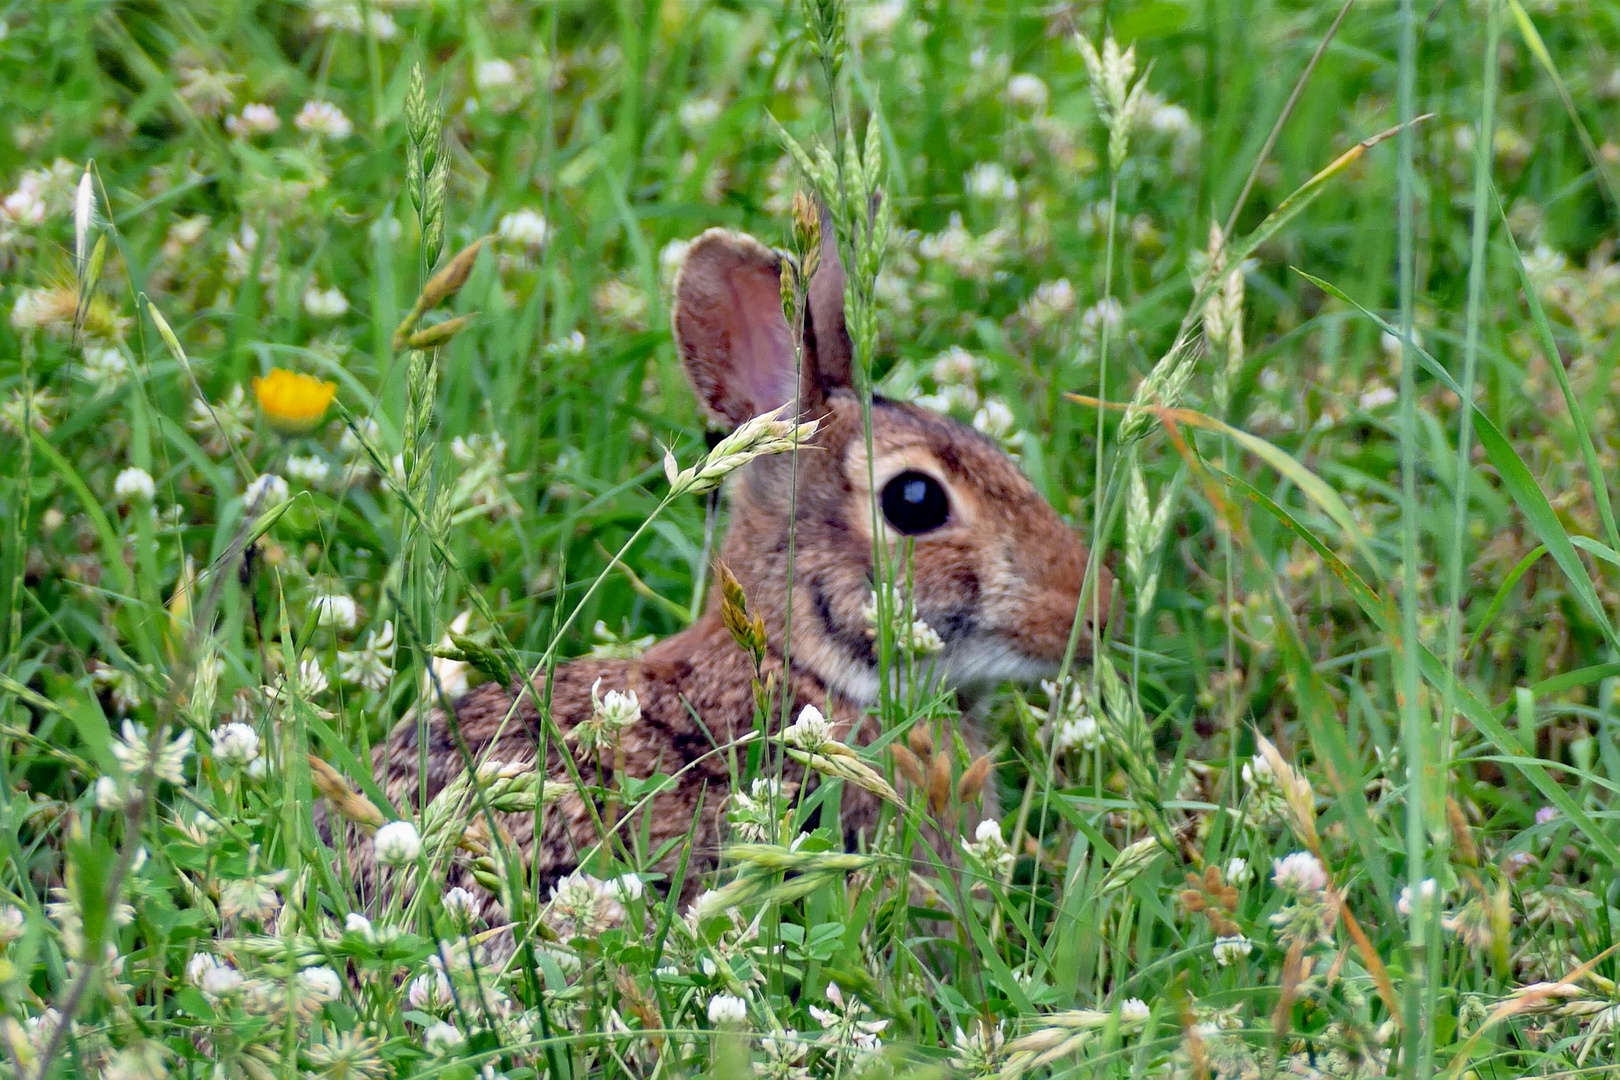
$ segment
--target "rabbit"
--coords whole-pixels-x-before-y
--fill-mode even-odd
[[[799,363],[780,299],[781,256],[747,235],[711,228],[689,246],[674,286],[672,326],[680,360],[706,415],[727,429],[783,406],[821,425],[799,452],[755,459],[729,480],[730,524],[718,559],[740,582],[750,613],[763,617],[767,643],[761,673],[787,691],[790,718],[808,704],[822,711],[838,738],[861,744],[875,738],[880,672],[867,612],[873,594],[873,528],[896,551],[909,538],[914,612],[943,640],[933,670],[969,704],[999,684],[1054,677],[1065,657],[1088,566],[1088,549],[994,442],[965,425],[917,406],[876,397],[872,401],[870,471],[860,396],[852,385],[852,348],[843,313],[844,272],[829,241],[809,287]],[[571,748],[586,784],[608,783],[614,767],[637,779],[659,773],[678,777],[620,835],[647,836],[666,876],[686,858],[685,895],[717,866],[732,775],[723,748],[755,728],[754,662],[726,629],[718,589],[698,621],[633,659],[581,658],[557,667],[548,689],[538,676],[533,696],[497,682],[478,686],[453,705],[460,735],[474,761],[534,762],[542,728],[536,702],[547,700],[558,731],[567,733],[592,714],[593,693],[635,691],[641,714],[610,756]],[[497,815],[537,877],[542,897],[598,843],[603,807],[590,808],[571,785],[537,815]],[[372,753],[377,782],[403,814],[410,817],[420,793],[418,721],[407,716]],[[430,799],[464,768],[447,716],[435,711],[427,728],[426,793]],[[846,783],[840,820],[850,841],[876,821],[878,800]],[[1076,656],[1090,655],[1092,610],[1108,611],[1111,577],[1098,566],[1096,607],[1088,598]],[[369,843],[356,834],[348,848],[362,888],[377,883]],[[500,913],[496,900],[453,866],[449,883],[472,887],[492,920]],[[566,780],[558,747],[552,742],[545,774]],[[788,762],[790,785],[809,782]]]

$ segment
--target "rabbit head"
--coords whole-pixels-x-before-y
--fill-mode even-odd
[[[801,418],[819,418],[820,429],[799,453],[756,460],[730,487],[731,524],[720,556],[741,582],[752,610],[763,616],[772,648],[854,703],[871,704],[879,689],[878,656],[868,617],[874,586],[874,533],[888,551],[891,579],[905,581],[908,547],[914,611],[944,642],[933,669],[943,682],[972,697],[1006,680],[1026,683],[1055,675],[1067,651],[1088,565],[1088,549],[995,443],[968,426],[914,405],[874,397],[869,448],[860,396],[851,382],[852,349],[843,314],[844,274],[830,242],[808,291],[801,350],[797,356],[780,297],[780,256],[747,236],[712,228],[690,246],[675,286],[674,335],[689,379],[708,415],[727,428],[791,402]],[[1094,605],[1088,590],[1077,653],[1090,655],[1093,610],[1107,612],[1112,582],[1099,565]]]

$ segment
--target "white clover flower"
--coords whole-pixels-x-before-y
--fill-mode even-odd
[[[332,319],[339,318],[350,310],[349,301],[342,291],[335,286],[324,289],[312,283],[303,294],[302,301],[306,312],[315,318]]]
[[[636,692],[632,690],[623,691],[609,690],[605,695],[597,696],[601,680],[600,676],[592,685],[591,696],[593,711],[605,727],[624,728],[636,723],[642,716]]]
[[[319,1002],[337,1001],[342,995],[343,985],[341,978],[331,967],[325,965],[301,970],[298,975],[298,981],[305,994]]]
[[[330,467],[324,459],[317,455],[289,455],[285,467],[288,476],[312,486],[319,486],[325,483],[330,474]]]
[[[1053,753],[1062,754],[1074,749],[1090,752],[1098,748],[1102,742],[1100,727],[1097,720],[1087,710],[1076,715],[1065,716],[1058,722],[1053,738]]]
[[[333,626],[346,631],[355,629],[358,619],[358,611],[356,603],[351,597],[341,594],[322,594],[314,597],[311,602],[311,606],[316,615],[318,626]]]
[[[747,1005],[742,999],[733,995],[721,993],[711,997],[707,1007],[707,1013],[710,1023],[716,1026],[724,1026],[741,1025],[747,1021]]]
[[[225,124],[227,131],[233,135],[246,138],[262,134],[268,134],[277,131],[281,125],[280,118],[272,106],[262,103],[250,103],[243,106],[240,114],[227,117]]]
[[[294,123],[298,130],[314,136],[337,140],[345,139],[354,132],[352,122],[338,107],[328,102],[313,100],[305,103],[295,118]]]
[[[340,677],[346,682],[369,689],[380,690],[387,686],[392,674],[392,662],[395,650],[394,629],[391,620],[384,622],[381,628],[369,631],[361,648],[355,651],[339,651]]]
[[[890,616],[894,619],[894,644],[902,653],[915,658],[933,656],[944,649],[944,641],[925,620],[914,618],[908,622],[904,617],[908,607],[905,595],[897,585],[890,583],[885,586]],[[873,590],[861,612],[867,624],[867,635],[875,640],[878,636],[879,616],[879,599],[877,591]]]
[[[378,862],[385,865],[402,866],[414,862],[421,851],[421,840],[416,828],[411,822],[401,820],[390,822],[378,828],[373,839],[375,853]]]
[[[1012,76],[1007,82],[1006,93],[1008,101],[1013,105],[1037,112],[1045,108],[1049,95],[1047,86],[1040,77],[1031,73],[1019,73]]]
[[[510,61],[500,58],[491,58],[476,62],[473,72],[473,81],[480,94],[512,87],[518,83],[518,70]]]
[[[897,26],[907,11],[906,0],[868,0],[868,2],[851,5],[853,22],[857,37],[863,40],[887,35]]]
[[[1003,876],[1012,869],[1016,858],[1003,835],[999,819],[987,818],[978,824],[972,842],[965,839],[960,841],[965,852],[979,860],[996,876]]]
[[[1120,1014],[1122,1022],[1129,1023],[1140,1023],[1146,1021],[1152,1012],[1142,999],[1133,997],[1126,1000],[1120,1007]]]
[[[644,885],[640,877],[634,874],[625,874],[609,882],[609,888],[621,903],[627,903],[641,898],[644,894]]]
[[[212,967],[204,973],[197,986],[204,996],[212,1001],[216,1001],[236,992],[243,986],[244,978],[236,968],[228,964],[222,963]]]
[[[260,877],[227,881],[220,885],[218,907],[221,918],[229,920],[243,918],[263,923],[279,910],[280,902],[276,890]]]
[[[1123,332],[1125,323],[1125,311],[1120,301],[1114,297],[1105,297],[1089,307],[1081,314],[1080,325],[1081,341],[1089,346],[1100,348],[1105,331],[1110,343],[1117,344]]]
[[[1439,894],[1438,882],[1432,878],[1426,878],[1419,883],[1419,905],[1423,910],[1427,910]],[[1412,918],[1414,908],[1411,886],[1402,886],[1397,903],[1397,911],[1403,918]]]
[[[1160,134],[1175,138],[1179,138],[1193,134],[1194,130],[1191,116],[1187,109],[1178,104],[1161,102],[1146,115],[1147,127]]]
[[[424,1012],[437,1014],[450,1007],[454,1000],[451,984],[445,973],[437,968],[432,968],[412,980],[407,989],[407,1000],[411,1008]]]
[[[1020,310],[1025,321],[1038,331],[1050,330],[1074,313],[1077,303],[1073,286],[1066,277],[1040,283]]]
[[[442,1021],[434,1023],[425,1030],[422,1037],[424,1049],[433,1057],[445,1057],[456,1051],[463,1041],[461,1032],[452,1024]]]
[[[117,476],[114,482],[114,495],[120,502],[128,505],[150,502],[155,494],[155,484],[151,475],[144,469],[132,466],[124,469]]]
[[[449,889],[442,901],[445,912],[454,918],[463,919],[471,919],[479,913],[481,906],[470,891],[458,886]]]
[[[84,347],[83,363],[77,372],[78,376],[101,392],[118,388],[127,375],[129,363],[126,354],[117,345],[88,343]]]
[[[1276,786],[1276,780],[1269,762],[1264,756],[1255,755],[1241,767],[1241,776],[1245,784],[1253,788],[1261,788],[1272,787]]]
[[[674,239],[665,244],[660,250],[659,257],[660,278],[666,289],[671,288],[688,250],[691,242],[684,239]]]
[[[112,743],[111,750],[128,777],[140,777],[150,765],[154,778],[177,785],[183,784],[185,764],[192,747],[193,734],[189,729],[181,731],[174,739],[163,742],[158,748],[154,758],[145,726],[126,720],[122,724],[120,737]]]
[[[971,385],[977,382],[980,372],[986,363],[982,358],[958,345],[953,345],[933,358],[930,365],[930,373],[933,379],[942,386]]]
[[[0,906],[0,947],[9,946],[21,938],[25,930],[26,920],[24,913],[20,908],[10,904]]]
[[[1212,948],[1212,953],[1218,965],[1225,967],[1250,955],[1253,950],[1253,944],[1246,936],[1239,935],[1217,937]]]
[[[216,729],[212,735],[213,756],[219,761],[239,768],[247,766],[260,756],[260,738],[254,728],[242,722],[230,722]]]
[[[548,221],[543,215],[532,209],[525,208],[502,216],[497,227],[497,235],[499,239],[527,249],[531,252],[538,252],[545,246],[551,231]]]
[[[273,473],[260,475],[248,485],[244,491],[244,502],[252,512],[262,513],[287,501],[290,496],[289,488],[285,479]]]
[[[306,699],[317,697],[329,689],[329,681],[317,658],[309,656],[301,661],[297,674],[296,685],[299,696]]]
[[[565,337],[549,343],[546,347],[546,355],[554,357],[562,357],[577,356],[583,354],[587,344],[587,340],[582,332],[576,329],[572,331]]]
[[[1226,884],[1236,886],[1248,884],[1253,878],[1253,872],[1247,860],[1242,857],[1233,857],[1226,862],[1223,876]]]
[[[682,126],[693,131],[705,128],[713,124],[719,117],[722,111],[722,105],[714,98],[701,97],[685,99],[678,110],[678,117]]]
[[[1328,877],[1320,861],[1312,853],[1299,851],[1274,860],[1273,883],[1280,888],[1302,894],[1321,894],[1328,888]]]
[[[817,753],[832,739],[832,726],[818,707],[812,704],[805,704],[794,723],[784,730],[782,736],[784,741],[809,753]]]
[[[41,224],[47,216],[47,205],[38,187],[24,184],[0,199],[0,219],[12,224],[27,226]]]
[[[965,188],[970,195],[981,199],[1010,201],[1017,197],[1017,184],[1004,167],[997,162],[980,162],[968,174],[965,181]]]
[[[1377,383],[1362,392],[1359,396],[1358,401],[1359,407],[1365,411],[1372,411],[1394,403],[1398,400],[1398,392],[1387,384]]]

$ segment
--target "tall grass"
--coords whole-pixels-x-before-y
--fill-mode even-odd
[[[876,3],[459,6],[325,1],[304,6],[71,4],[11,9],[0,42],[9,139],[0,148],[0,604],[0,1070],[16,1076],[759,1075],[1398,1076],[1612,1075],[1616,1070],[1619,541],[1610,500],[1620,348],[1612,122],[1617,26],[1604,12],[1498,3],[1334,8],[1153,4],[1088,9]],[[831,783],[803,804],[779,797],[781,709],[760,696],[757,733],[730,747],[732,843],[701,904],[684,909],[631,815],[661,780],[602,790],[601,845],[556,889],[542,889],[500,837],[492,811],[544,813],[559,778],[508,767],[451,789],[377,844],[433,886],[453,845],[516,926],[509,958],[460,896],[424,886],[363,915],[342,845],[323,842],[309,810],[321,791],[373,827],[396,815],[364,765],[377,738],[482,679],[545,674],[575,655],[630,653],[690,622],[716,588],[746,629],[746,601],[709,576],[718,506],[701,490],[734,446],[709,452],[665,325],[679,243],[715,223],[746,229],[809,260],[811,227],[795,191],[826,201],[848,267],[861,390],[925,401],[999,438],[1123,583],[1097,658],[1046,687],[1008,688],[971,719],[919,676],[906,561],[878,558],[880,651],[913,677],[884,682],[880,738],[853,758],[793,752],[897,802],[861,851],[844,851]],[[274,367],[332,382],[336,403],[307,428],[253,392]],[[971,836],[952,836],[954,816],[988,783],[1006,813]],[[988,761],[969,753],[966,723],[987,732]]]

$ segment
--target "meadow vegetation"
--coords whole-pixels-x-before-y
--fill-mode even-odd
[[[1610,495],[1620,456],[1620,18],[1588,0],[1056,3],[841,0],[132,2],[81,0],[0,7],[0,986],[0,1074],[19,1077],[747,1076],[1486,1077],[1619,1075],[1620,536]],[[587,653],[624,655],[689,624],[718,582],[709,558],[725,507],[668,328],[671,279],[690,238],[723,224],[792,250],[796,192],[829,202],[847,265],[860,386],[947,412],[998,440],[1119,577],[1104,647],[1063,682],[997,693],[984,714],[993,768],[973,761],[947,694],[885,694],[882,748],[860,748],[842,783],[893,786],[902,802],[858,851],[845,851],[831,782],[811,805],[781,797],[756,747],[736,750],[730,850],[697,902],[683,905],[632,836],[542,889],[470,823],[466,799],[544,814],[549,787],[530,770],[493,770],[401,823],[360,763],[397,720],[484,679]],[[342,853],[321,842],[310,809],[324,790],[418,886],[361,913]],[[501,895],[521,947],[502,955],[468,895],[436,887],[455,858]],[[950,830],[989,789],[1002,813],[943,851],[924,842]],[[926,663],[925,627],[878,627],[895,664]],[[604,686],[603,745],[636,705]],[[598,795],[624,805],[646,797],[657,780]]]

